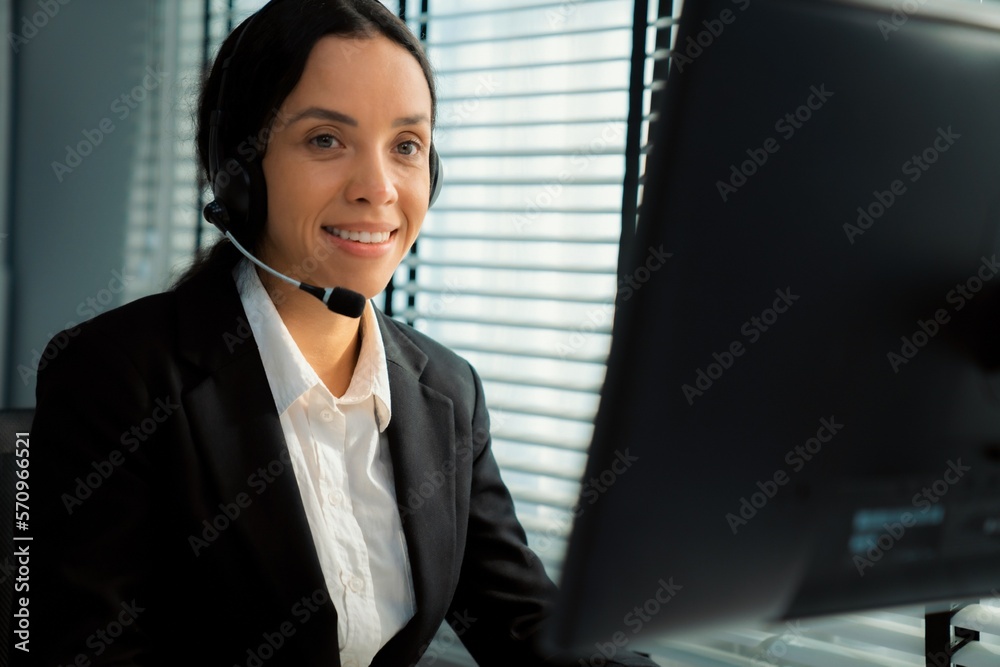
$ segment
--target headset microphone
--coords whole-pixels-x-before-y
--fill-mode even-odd
[[[363,313],[366,301],[365,297],[360,293],[341,287],[323,288],[298,281],[277,271],[261,261],[244,248],[231,232],[225,228],[224,220],[226,215],[224,207],[216,202],[212,202],[206,206],[204,212],[206,219],[216,225],[236,248],[253,263],[271,274],[320,299],[331,311],[350,318],[359,318]]]

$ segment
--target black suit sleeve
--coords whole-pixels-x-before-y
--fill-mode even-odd
[[[38,374],[36,413],[32,430],[32,478],[37,484],[33,495],[36,536],[32,546],[37,557],[32,586],[35,630],[30,657],[33,665],[79,664],[104,665],[148,664],[143,658],[146,585],[153,576],[156,522],[152,519],[155,501],[148,447],[154,446],[143,431],[144,445],[131,429],[151,425],[154,403],[139,372],[111,340],[85,327],[58,336],[49,344]]]
[[[481,667],[578,665],[580,659],[587,660],[589,655],[546,657],[539,646],[539,632],[551,610],[557,591],[536,554],[527,546],[526,535],[516,516],[513,501],[502,479],[492,451],[489,420],[480,379],[472,369],[476,395],[473,416],[474,452],[467,544],[457,591],[448,614],[449,622]],[[643,667],[655,667],[655,663],[629,651],[620,651],[609,662],[601,655],[601,664]]]

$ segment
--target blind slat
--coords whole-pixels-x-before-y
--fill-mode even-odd
[[[483,325],[491,325],[521,329],[570,332],[575,333],[581,330],[580,323],[574,325],[557,323],[538,322],[523,320],[492,318],[484,318],[468,316],[449,316],[419,311],[409,311],[409,314],[431,322],[442,323],[459,323]],[[610,334],[609,326],[599,326],[594,328],[594,332]],[[598,391],[600,387],[593,387],[592,391]]]
[[[509,485],[508,488],[512,496],[516,501],[565,510],[566,507],[572,507],[577,501],[577,496],[553,491],[544,491],[528,487],[522,487]]]
[[[971,642],[957,651],[954,656],[954,663],[962,665],[964,667],[996,667],[1000,662],[1000,651],[989,647],[979,642]]]
[[[454,350],[463,353],[493,354],[508,357],[523,357],[531,359],[552,359],[552,352],[535,352],[529,349],[511,349],[500,346],[476,345],[460,342],[452,345]],[[606,355],[593,355],[579,354],[578,356],[560,355],[561,360],[575,363],[594,364],[604,366],[606,359]],[[594,415],[590,414],[586,419],[582,417],[571,417],[575,419],[590,421]],[[549,412],[540,410],[539,414],[549,414]]]
[[[485,129],[508,130],[516,128],[580,125],[589,125],[624,124],[627,120],[622,117],[611,117],[595,118],[585,117],[583,118],[555,119],[537,119],[533,120],[515,119],[492,122],[476,123],[462,123],[452,126],[441,124],[439,128],[449,133],[472,129]]]
[[[953,625],[972,630],[985,632],[996,635],[1000,635],[1000,607],[981,604],[974,604],[964,607],[956,612],[953,618]]]
[[[569,36],[581,36],[624,31],[631,34],[631,25],[614,25],[600,27],[537,33],[526,33],[511,35],[501,35],[493,37],[476,39],[464,39],[449,41],[432,42],[427,45],[430,49],[452,48],[461,46],[478,45],[501,43],[506,45],[512,42],[551,38],[561,38]]]
[[[522,444],[536,446],[541,448],[575,452],[584,454],[590,442],[574,442],[572,439],[564,438],[543,437],[536,434],[528,433],[507,433],[501,429],[494,433],[493,437],[504,442]]]
[[[516,178],[494,179],[476,178],[478,179],[448,179],[448,188],[463,187],[513,187],[538,185],[538,179]],[[559,185],[563,187],[616,186],[620,186],[622,181],[612,178],[575,178]],[[602,239],[602,242],[618,243],[618,239]],[[559,242],[567,240],[573,241],[573,236],[566,239],[558,237]],[[432,233],[422,235],[422,239],[435,234]],[[484,237],[465,237],[470,238],[482,239]],[[449,237],[457,238],[456,234]],[[582,241],[589,242],[589,238]]]
[[[537,475],[540,477],[558,479],[573,482],[578,482],[581,474],[573,474],[557,470],[553,470],[545,464],[531,463],[523,461],[516,461],[508,459],[500,455],[497,455],[497,461],[499,466],[504,470]]]
[[[502,71],[506,72],[519,71],[529,69],[541,69],[551,67],[576,67],[599,64],[620,63],[628,63],[630,59],[627,55],[617,57],[592,58],[588,59],[532,62],[526,63],[456,68],[436,71],[438,78],[459,75]]]
[[[589,394],[596,394],[600,389],[600,385],[593,383],[588,383],[580,381],[574,383],[545,381],[533,379],[520,378],[489,373],[483,373],[480,378],[485,382],[505,384],[521,387],[529,387],[551,389],[567,392],[575,392]]]
[[[523,415],[550,418],[565,421],[577,422],[589,425],[592,423],[592,414],[589,412],[586,413],[565,409],[561,411],[532,408],[503,403],[495,400],[492,405],[503,415]]]
[[[410,256],[405,260],[404,265],[415,268],[420,266],[479,269],[485,271],[517,271],[574,274],[614,274],[615,269],[609,267],[595,266],[579,266],[552,264],[545,265],[537,264],[533,265],[529,264],[465,262],[459,260],[445,261],[431,260]]]
[[[573,145],[573,146],[527,149],[500,149],[490,150],[478,149],[474,150],[450,151],[446,154],[448,160],[475,158],[489,158],[493,159],[516,158],[549,157],[571,157],[581,155],[590,157],[597,156],[620,156],[623,148],[609,145],[595,146],[585,146]],[[539,183],[544,185],[544,179]]]
[[[508,15],[528,11],[536,11],[548,9],[564,9],[566,5],[565,0],[561,2],[550,2],[517,6],[509,6],[478,10],[436,14],[431,12],[425,12],[420,15],[421,20],[432,22],[479,17],[499,14]],[[573,0],[577,4],[586,4],[607,3],[615,0]]]
[[[586,95],[594,95],[614,93],[627,93],[629,88],[618,86],[610,87],[586,88],[563,90],[552,90],[520,91],[505,93],[489,93],[488,100],[521,99],[543,97],[556,97]],[[444,96],[438,99],[440,104],[446,104],[460,102],[480,102],[485,98],[480,93],[467,96]]]
[[[522,520],[522,524],[525,530],[536,534],[562,536],[567,533],[567,528],[565,523],[560,521],[531,515],[527,515]]]
[[[539,292],[523,293],[494,290],[475,289],[463,288],[459,290],[448,287],[431,287],[409,285],[401,290],[408,294],[430,294],[440,296],[450,296],[477,297],[487,299],[507,299],[527,301],[596,306],[605,307],[610,310],[612,306],[611,302],[596,300],[596,297],[551,294],[547,294]],[[517,354],[516,350],[508,350],[507,354]]]
[[[601,245],[616,244],[618,240],[608,237],[575,236],[571,234],[563,236],[557,235],[523,234],[516,236],[481,233],[475,234],[460,232],[429,232],[420,235],[420,239],[433,239],[437,241],[446,242],[474,241],[488,243],[503,243],[507,242],[532,243],[585,244],[583,245],[597,244]]]
[[[881,623],[878,619],[855,615],[834,618],[829,623],[823,623],[818,629],[827,634],[860,643],[875,644],[897,651],[914,655],[920,654],[924,647],[924,641],[922,629],[905,629],[897,624]]]

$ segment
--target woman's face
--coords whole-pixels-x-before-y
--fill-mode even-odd
[[[261,250],[264,260],[293,276],[323,287],[344,286],[371,298],[383,290],[420,231],[429,203],[429,152],[431,144],[431,97],[428,84],[417,60],[401,46],[383,36],[363,39],[327,36],[318,41],[309,56],[301,78],[278,111],[262,164],[267,186],[268,214]]]

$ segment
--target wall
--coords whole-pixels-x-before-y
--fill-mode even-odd
[[[3,241],[10,253],[11,280],[4,329],[7,339],[4,406],[30,406],[34,404],[35,369],[47,341],[55,333],[121,303],[120,275],[125,265],[125,232],[130,189],[130,170],[138,128],[133,110],[136,87],[150,86],[147,42],[153,39],[155,0],[14,0],[7,46],[13,56],[9,237]]]
[[[9,302],[10,276],[9,277],[10,246],[7,242],[9,235],[9,184],[10,144],[11,138],[9,121],[10,117],[11,71],[12,49],[0,46],[0,406],[5,404],[6,355],[8,334],[6,323],[9,318],[8,310]],[[10,27],[12,11],[11,0],[0,0],[0,35],[8,35],[11,31]]]

